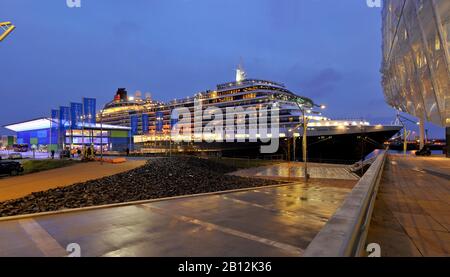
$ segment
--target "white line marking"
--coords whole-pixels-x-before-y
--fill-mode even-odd
[[[168,212],[164,209],[153,206],[149,204],[143,204],[139,205],[154,212],[164,215],[172,217],[180,221],[186,222],[198,225],[206,228],[216,230],[228,234],[243,238],[254,241],[274,247],[278,248],[291,253],[295,255],[301,256],[304,250],[298,247],[283,243],[275,241],[265,238],[243,232],[237,230],[207,222],[197,219],[186,216],[181,215],[177,215],[172,212]]]
[[[20,225],[30,238],[42,252],[46,257],[62,257],[68,254],[64,248],[41,226],[33,219],[29,218],[27,219],[22,219],[18,221]]]
[[[326,217],[316,214],[312,211],[307,214],[306,213],[304,214],[292,212],[287,210],[283,210],[270,207],[269,207],[255,203],[225,196],[222,196],[223,199],[235,202],[243,205],[247,205],[262,209],[276,213],[279,213],[287,216],[299,218],[300,217],[306,218],[307,217],[311,219],[318,220],[318,221],[323,223],[324,220],[329,220]]]

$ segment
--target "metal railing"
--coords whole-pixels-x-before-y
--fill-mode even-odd
[[[362,177],[344,201],[344,202],[319,233],[308,246],[303,256],[308,257],[342,257],[363,256],[369,226],[384,166],[387,154],[387,151],[383,150],[383,152],[379,154],[374,162]]]

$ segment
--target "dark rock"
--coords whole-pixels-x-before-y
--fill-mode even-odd
[[[173,157],[151,160],[145,165],[127,172],[114,175],[95,180],[75,184],[71,186],[52,189],[42,192],[36,192],[22,198],[0,203],[0,216],[8,216],[73,208],[141,200],[218,191],[276,184],[276,181],[247,178],[227,175],[225,174],[236,170],[236,168],[219,164],[209,160],[191,157]]]

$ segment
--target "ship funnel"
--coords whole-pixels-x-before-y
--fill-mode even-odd
[[[135,93],[135,99],[137,100],[141,99],[142,94],[141,91],[137,90]]]
[[[125,88],[119,88],[116,93],[115,99],[120,100],[127,100],[127,92]]]
[[[146,92],[145,95],[145,100],[150,101],[152,100],[152,97],[150,92]]]

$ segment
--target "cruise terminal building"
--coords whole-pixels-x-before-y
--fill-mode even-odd
[[[28,149],[35,149],[39,151],[45,151],[80,148],[84,146],[92,146],[97,150],[103,149],[104,152],[113,151],[123,152],[131,146],[130,136],[131,128],[129,127],[109,124],[104,124],[102,118],[98,118],[96,110],[96,99],[92,98],[83,98],[82,102],[78,103],[73,102],[68,106],[60,106],[59,109],[52,109],[50,117],[42,117],[30,120],[15,123],[4,126],[5,128],[15,132],[17,137],[17,145],[23,145],[24,152]]]
[[[50,118],[43,117],[4,126],[6,128],[16,133],[17,137],[17,144],[24,144],[42,151],[48,150],[59,150],[67,148],[82,148],[83,145],[88,146],[93,144],[95,149],[100,149],[103,145],[103,151],[123,151],[128,148],[130,143],[129,136],[130,127],[116,126],[107,124],[95,123],[78,123],[76,128],[70,128],[62,130],[53,126],[59,125]]]

